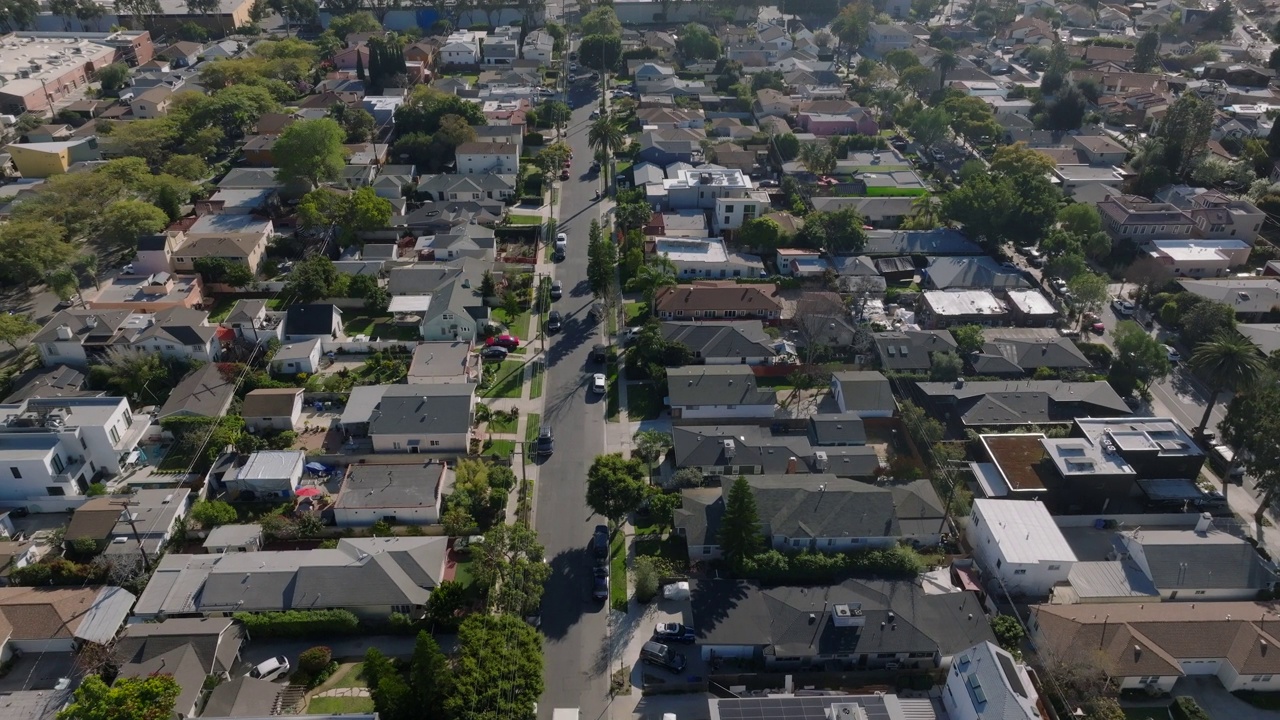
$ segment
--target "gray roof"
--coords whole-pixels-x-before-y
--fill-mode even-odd
[[[159,623],[137,623],[126,626],[116,645],[116,655],[126,662],[140,663],[149,661],[175,649],[188,645],[193,648],[206,673],[229,672],[234,668],[237,656],[245,639],[244,627],[230,618],[215,618],[171,618]]]
[[[1159,598],[1159,592],[1142,570],[1130,559],[1124,560],[1094,561],[1077,562],[1072,565],[1069,575],[1070,588],[1083,602],[1102,601],[1120,597],[1133,597],[1153,599]]]
[[[892,411],[897,407],[888,378],[878,371],[843,371],[832,373],[832,382],[840,384],[846,409],[850,411]]]
[[[828,587],[779,587],[764,589],[750,582],[727,580],[701,580],[694,589],[693,624],[699,633],[699,645],[733,645],[762,646],[766,656],[805,657],[816,655],[900,653],[938,653],[944,658],[982,641],[995,640],[979,601],[973,593],[930,595],[912,581],[849,581]],[[862,627],[836,627],[832,617],[832,607],[844,604],[857,606],[866,621]]]
[[[465,434],[470,427],[472,402],[475,386],[468,384],[420,385],[409,386],[413,394],[395,395],[384,395],[369,417],[369,434]]]
[[[154,338],[167,339],[184,346],[204,346],[216,335],[218,329],[217,325],[207,325],[208,313],[184,307],[175,307],[157,311],[153,317],[153,323],[138,335],[134,342],[138,342]]]
[[[173,710],[173,717],[180,719],[188,716],[200,695],[207,672],[202,666],[194,648],[188,644],[183,645],[146,661],[125,663],[120,668],[117,676],[127,678],[144,678],[160,673],[171,675],[180,688]]]
[[[842,276],[860,276],[877,277],[880,273],[872,259],[864,254],[856,256],[836,256],[831,258],[831,262],[837,273]]]
[[[334,332],[335,322],[335,314],[340,315],[341,311],[336,306],[326,303],[292,305],[288,308],[285,323],[285,335],[318,336],[330,335]]]
[[[450,378],[464,375],[468,359],[471,353],[471,347],[468,342],[421,342],[414,349],[408,371],[409,378]]]
[[[867,537],[896,537],[919,534],[935,534],[941,530],[943,515],[941,504],[929,483],[916,483],[894,492],[887,488],[831,475],[784,475],[746,476],[757,505],[759,517],[770,535],[782,535],[792,538]],[[898,500],[912,495],[917,497],[910,507],[915,513],[911,527],[904,529],[899,523]],[[726,477],[721,491],[726,492],[735,479]]]
[[[1201,533],[1189,530],[1144,530],[1122,533],[1127,536],[1135,536],[1135,542],[1141,546],[1151,580],[1161,591],[1183,589],[1259,589],[1269,586],[1277,578],[1264,568],[1262,559],[1252,545],[1233,535],[1214,529]],[[1123,548],[1118,537],[1116,546]]]
[[[921,271],[924,286],[941,290],[961,288],[996,289],[1029,288],[1031,284],[1025,274],[1020,271],[1004,267],[992,258],[985,256],[977,257],[931,257],[928,267]]]
[[[399,464],[350,465],[335,505],[338,509],[405,508],[432,507],[436,505],[445,471],[445,464],[437,462]]]
[[[973,716],[987,720],[1039,720],[1040,712],[1036,707],[1038,695],[1025,671],[1018,673],[1018,662],[1007,652],[987,640],[969,648],[953,658],[952,671],[962,678],[966,692],[952,699],[962,707],[972,706]]]
[[[241,299],[236,302],[228,315],[224,318],[223,322],[229,325],[235,323],[250,323],[256,320],[266,309],[266,300],[260,299]]]
[[[281,188],[285,184],[277,179],[277,168],[233,168],[219,181],[218,186],[222,188],[238,188],[242,189],[265,188]]]
[[[917,390],[941,412],[941,406],[952,407],[964,425],[972,427],[1070,422],[1075,418],[1096,416],[1101,417],[1126,416],[1132,412],[1110,385],[1104,381],[1070,383],[1053,380],[1032,381],[930,382],[916,382]]]
[[[432,589],[441,581],[447,542],[444,537],[386,537],[382,538],[341,538],[336,549],[242,552],[211,555],[168,554],[161,561],[134,611],[140,615],[230,611],[277,611],[291,609],[384,607],[390,605],[425,605]]]
[[[481,313],[484,306],[479,290],[483,275],[489,264],[473,258],[464,258],[446,263],[421,263],[394,268],[390,271],[387,290],[391,296],[409,296],[432,295],[433,299],[427,313],[432,317],[449,309],[460,315]]]
[[[66,365],[57,365],[51,368],[39,367],[17,377],[13,381],[14,392],[2,401],[6,404],[13,404],[29,398],[67,397],[101,395],[100,391],[82,390],[87,376],[81,371]]]
[[[983,255],[981,247],[956,230],[946,229],[923,231],[877,230],[868,231],[867,243],[862,251],[867,255],[889,255],[893,256],[906,255]]]
[[[313,339],[284,344],[279,347],[276,353],[272,358],[272,363],[278,363],[285,360],[296,360],[309,358],[314,351],[321,343],[321,338],[311,338]]]
[[[698,359],[745,358],[767,358],[777,355],[770,345],[771,339],[764,333],[763,324],[760,320],[737,321],[709,323],[687,322],[664,322],[661,326],[663,337],[669,342],[678,342],[687,346]]]
[[[668,392],[671,407],[680,407],[694,405],[776,405],[776,391],[759,388],[754,375],[749,367],[738,365],[713,365],[672,368],[668,370]]]
[[[514,175],[491,173],[485,173],[477,175],[438,174],[421,176],[417,186],[418,192],[428,192],[437,197],[440,192],[446,193],[446,199],[450,199],[447,193],[479,193],[483,194],[503,190],[514,191],[516,187],[516,179]],[[459,200],[471,200],[470,195],[460,196]]]
[[[219,685],[210,693],[201,717],[218,717],[239,718],[249,716],[267,716],[271,714],[282,686],[269,681],[241,675]]]
[[[791,458],[797,459],[792,471],[801,473],[824,472],[841,477],[869,477],[879,468],[879,459],[874,448],[866,446],[814,446],[807,434],[773,434],[769,428],[756,425],[732,426],[677,426],[672,430],[676,468],[702,468],[726,466],[759,466],[765,474],[780,474],[788,472]],[[816,451],[827,455],[827,469],[819,468]],[[733,442],[726,453],[728,441]]]
[[[203,544],[205,548],[218,547],[243,546],[260,546],[262,538],[261,524],[236,524],[222,525],[210,530],[208,536]]]
[[[159,412],[160,419],[179,413],[205,417],[218,417],[226,414],[234,397],[236,383],[224,378],[217,363],[209,363],[197,369],[184,378],[173,390]]]
[[[1049,339],[1029,339],[999,338],[984,343],[982,351],[969,359],[976,373],[982,375],[1030,372],[1042,367],[1054,369],[1087,369],[1093,365],[1070,339],[1061,337]]]
[[[719,487],[686,489],[681,491],[681,507],[673,511],[673,526],[682,530],[688,544],[692,546],[718,546],[720,524],[724,511],[724,494]]]
[[[251,453],[244,464],[239,468],[236,478],[242,480],[271,480],[300,478],[306,459],[305,451],[300,450],[262,450]]]
[[[65,342],[58,337],[57,332],[60,326],[65,325],[72,329],[74,341],[93,343],[104,343],[111,339],[133,314],[131,310],[94,310],[83,308],[70,308],[56,313],[31,340],[32,344],[59,342]]]
[[[832,413],[812,415],[809,419],[809,438],[814,446],[865,445],[867,437],[864,424],[862,418],[855,413]]]
[[[948,330],[908,330],[899,332],[874,332],[873,337],[882,367],[889,370],[928,370],[931,366],[930,352],[954,352],[957,348],[956,342]]]

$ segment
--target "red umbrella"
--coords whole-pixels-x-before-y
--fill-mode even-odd
[[[295,494],[299,497],[309,497],[323,494],[322,490],[316,487],[312,487],[303,487],[298,489]]]

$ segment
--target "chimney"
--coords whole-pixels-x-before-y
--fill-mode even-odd
[[[963,377],[959,377],[955,382],[955,388],[961,388],[965,387],[965,380]]]
[[[60,340],[68,341],[73,338],[73,333],[69,325],[63,324],[56,329],[57,338]]]
[[[786,474],[795,474],[797,471],[797,458],[793,456],[789,457],[786,469]]]
[[[99,321],[96,315],[90,315],[85,318],[85,324],[90,328],[96,328]]]
[[[1210,512],[1203,512],[1198,519],[1195,528],[1195,533],[1200,534],[1206,534],[1213,529],[1213,518]]]

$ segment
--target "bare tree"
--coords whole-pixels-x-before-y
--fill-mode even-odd
[[[806,294],[797,304],[792,322],[796,333],[798,348],[802,354],[802,360],[806,365],[811,364],[824,350],[833,349],[841,346],[842,329],[854,328],[855,325],[839,296],[833,293],[823,292],[812,292]]]

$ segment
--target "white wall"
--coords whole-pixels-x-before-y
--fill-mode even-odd
[[[782,551],[788,550],[799,551],[810,549],[819,552],[842,552],[875,548],[885,548],[895,546],[898,541],[898,537],[877,537],[855,538],[848,537],[830,538],[816,538],[812,545],[810,538],[792,538],[781,535],[772,535],[771,542],[773,548]]]
[[[966,529],[969,541],[974,550],[974,555],[985,573],[1001,580],[1005,588],[1010,594],[1040,597],[1049,595],[1056,583],[1067,582],[1073,563],[1064,561],[1046,562],[1014,563],[1008,561],[1006,552],[995,539],[991,531],[991,524],[984,518],[979,522],[974,519],[981,516],[980,509],[975,505]]]
[[[8,646],[14,650],[20,650],[25,653],[62,652],[71,652],[74,648],[74,638],[58,638],[41,640],[37,639],[22,640],[18,639],[11,639]]]
[[[1119,684],[1121,690],[1130,689],[1143,689],[1152,686],[1150,685],[1141,683],[1138,677],[1122,678]],[[1166,677],[1161,677],[1154,685],[1160,692],[1167,693],[1171,691],[1179,676],[1168,676]]]
[[[355,509],[335,508],[334,513],[336,525],[340,527],[357,527],[370,526],[385,517],[394,516],[397,523],[415,525],[435,524],[439,522],[438,506],[429,508],[417,507]]]
[[[411,453],[415,442],[419,452],[428,454],[439,453],[465,453],[467,449],[467,433],[457,434],[434,435],[406,434],[391,435],[385,434],[371,435],[374,452]]]
[[[758,418],[770,419],[774,417],[775,405],[739,405],[735,406],[721,405],[701,405],[697,406],[675,406],[672,410],[679,410],[681,418],[690,419],[711,419]]]
[[[65,342],[47,343],[41,343],[39,347],[44,366],[52,366],[60,364],[66,364],[78,367],[83,367],[87,365],[87,357],[79,340]]]

